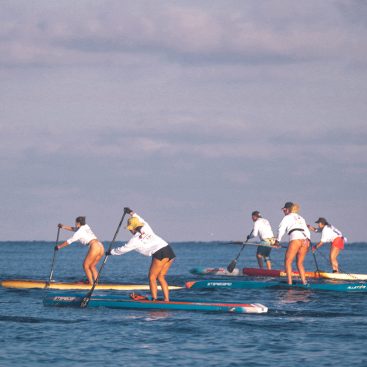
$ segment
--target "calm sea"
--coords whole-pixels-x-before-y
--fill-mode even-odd
[[[367,366],[367,294],[351,294],[332,292],[314,292],[295,290],[213,290],[207,291],[179,290],[178,296],[206,300],[223,300],[261,303],[269,307],[269,313],[260,315],[243,314],[226,314],[191,312],[157,312],[116,310],[100,308],[83,309],[44,307],[42,301],[44,290],[11,290],[0,287],[0,367],[37,366],[158,366],[316,366]],[[54,242],[0,242],[0,279],[48,279],[52,261]],[[177,258],[167,278],[171,284],[182,285],[186,281],[198,278],[189,273],[189,269],[198,266],[210,267],[227,265],[238,253],[240,246],[221,243],[173,243]],[[133,252],[123,256],[109,258],[102,275],[102,282],[148,283],[146,274],[151,260]],[[73,245],[58,252],[56,257],[54,280],[74,281],[83,279],[82,262],[87,249],[77,245]],[[340,257],[341,268],[347,272],[366,273],[367,244],[349,244]],[[256,267],[255,257],[256,247],[246,247],[239,261],[239,266]],[[319,268],[330,270],[327,260],[328,245],[318,255]],[[274,267],[281,267],[285,249],[273,250]],[[307,270],[315,270],[313,259],[309,253],[306,263]]]

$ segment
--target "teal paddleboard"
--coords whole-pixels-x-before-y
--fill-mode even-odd
[[[316,291],[327,291],[350,292],[367,292],[367,283],[309,283],[306,285],[299,283],[295,283],[289,286],[286,282],[274,281],[264,281],[220,280],[201,280],[197,281],[186,282],[186,288],[198,289],[213,288],[242,289],[275,288],[284,288],[288,289],[292,288]]]
[[[102,307],[122,309],[160,310],[200,311],[217,312],[244,313],[265,313],[269,310],[266,306],[256,303],[251,304],[232,302],[212,301],[184,300],[174,299],[169,302],[147,300],[136,300],[132,299],[127,296],[113,295],[92,295],[88,304],[88,308],[93,307]],[[85,295],[68,293],[55,294],[54,292],[46,295],[43,302],[45,306],[56,306],[79,307]]]

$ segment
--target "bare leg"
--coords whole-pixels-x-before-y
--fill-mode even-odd
[[[297,254],[299,247],[299,245],[298,240],[294,240],[289,243],[285,256],[285,268],[287,275],[288,284],[292,285],[292,265],[293,261]]]
[[[93,242],[95,243],[91,244],[88,252],[84,261],[83,266],[84,270],[90,284],[93,284],[95,280],[96,280],[98,275],[98,271],[96,268],[96,266],[102,257],[104,253],[104,250],[103,245],[98,242]]]
[[[340,249],[335,246],[331,246],[330,251],[330,261],[333,271],[339,272],[339,268],[337,258],[338,254],[339,256],[340,250]]]
[[[97,265],[98,263],[101,259],[103,255],[98,255],[93,262],[90,267],[90,269],[92,273],[94,281],[97,279],[98,275]]]
[[[266,260],[267,269],[270,270],[271,270],[272,266],[271,264],[271,260],[269,259]]]
[[[261,270],[263,267],[263,259],[261,255],[258,254],[256,255],[259,267]]]
[[[164,264],[162,269],[158,276],[158,279],[160,283],[164,296],[164,300],[168,302],[169,300],[169,290],[167,282],[165,278],[165,276],[167,273],[174,260],[175,259],[172,259],[170,260]]]
[[[309,242],[304,240],[301,240],[302,242],[299,248],[297,255],[297,267],[303,284],[307,284],[306,276],[305,275],[305,271],[303,263],[309,247]]]
[[[164,296],[164,301],[169,301],[169,292],[168,285],[165,279],[165,275],[173,262],[173,258],[171,261],[167,258],[160,260],[153,258],[149,272],[149,281],[151,293],[153,299],[157,299],[157,279],[159,279],[162,289]]]
[[[162,262],[154,258],[152,258],[152,260],[149,272],[149,281],[150,289],[152,296],[153,299],[157,299],[157,279],[158,275],[161,270],[162,266]]]
[[[94,282],[92,271],[90,270],[88,262],[85,261],[87,260],[86,258],[83,264],[83,268],[88,280],[89,284],[93,284]]]

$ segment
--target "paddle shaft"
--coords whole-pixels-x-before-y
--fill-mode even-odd
[[[318,264],[315,253],[312,251],[313,256],[316,268],[318,273],[320,274],[320,272]]]
[[[251,236],[253,232],[253,229],[250,234],[246,237],[249,238],[245,241],[244,241],[242,246],[238,254],[235,259],[234,258],[228,266],[227,265],[227,270],[231,273],[232,273],[236,265],[237,261],[241,254],[248,241],[248,240]]]
[[[57,250],[55,248],[54,251],[53,258],[52,262],[50,274],[48,282],[46,285],[46,289],[51,282],[53,276],[54,268],[55,261],[56,257]],[[60,228],[58,226],[57,235],[55,246],[57,246],[59,240]]]
[[[339,269],[341,272],[342,273],[349,275],[350,277],[355,279],[358,280],[358,277],[357,277],[352,274],[348,272],[345,272],[339,265]],[[319,254],[321,254],[321,255],[325,260],[329,262],[330,260],[320,251],[319,250]]]
[[[83,299],[80,306],[81,308],[85,308],[88,304],[94,290],[97,284],[104,266],[107,261],[108,255],[105,255],[105,257],[103,263],[102,263],[98,273],[97,277],[94,281],[92,287],[88,293]],[[112,241],[111,242],[109,247],[108,252],[110,252],[114,243],[116,240],[119,231],[124,219],[126,214],[127,214],[127,212],[124,208],[124,212],[120,221]]]
[[[288,248],[288,246],[282,246],[284,245],[276,246],[270,245],[259,243],[251,242],[247,242],[246,245],[256,246],[260,246],[273,248],[277,249],[282,248]],[[228,242],[228,244],[240,244],[244,245],[244,242],[242,241],[230,241],[232,242]]]

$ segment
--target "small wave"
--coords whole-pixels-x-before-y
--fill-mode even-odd
[[[10,322],[23,323],[52,323],[69,324],[78,323],[86,321],[87,320],[63,320],[59,319],[43,318],[34,317],[18,316],[12,316],[0,315],[0,321]]]
[[[333,312],[323,311],[301,310],[285,310],[269,309],[268,313],[266,314],[269,316],[277,316],[296,317],[327,318],[344,317],[348,317],[365,316],[361,314],[360,314],[340,312]]]

